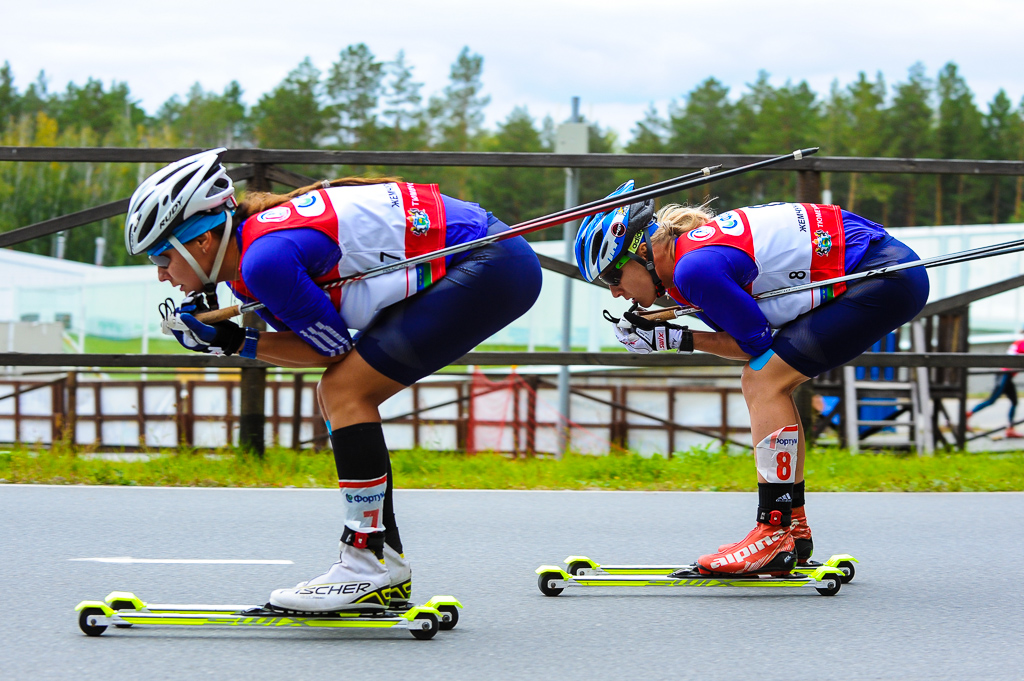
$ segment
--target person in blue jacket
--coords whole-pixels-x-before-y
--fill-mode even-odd
[[[710,208],[668,205],[655,214],[653,201],[638,203],[585,220],[575,243],[578,267],[586,280],[605,282],[613,296],[626,298],[647,309],[665,292],[682,305],[700,308],[698,315],[714,331],[698,332],[665,321],[655,322],[629,311],[615,328],[618,339],[630,352],[647,353],[660,350],[701,351],[745,361],[741,386],[750,415],[759,497],[755,528],[742,540],[698,558],[698,569],[707,574],[784,574],[810,559],[813,545],[804,507],[804,433],[792,395],[800,384],[861,354],[887,333],[916,317],[927,301],[929,285],[925,268],[915,268],[762,300],[753,298],[759,293],[919,259],[911,249],[885,232],[882,226],[835,206],[798,203],[774,203],[740,208],[715,216]],[[632,189],[632,180],[612,194]]]
[[[292,611],[380,610],[407,604],[411,596],[411,572],[395,519],[389,457],[378,408],[381,403],[409,385],[453,362],[528,310],[539,295],[541,277],[538,259],[522,237],[511,238],[380,276],[325,289],[326,284],[388,262],[398,261],[507,230],[508,226],[477,205],[442,195],[436,185],[408,183],[395,178],[326,180],[284,195],[251,192],[239,206],[218,149],[187,157],[153,174],[132,195],[126,223],[126,247],[131,254],[146,253],[157,266],[160,280],[171,282],[190,297],[165,319],[165,329],[192,351],[256,358],[278,366],[326,368],[316,389],[321,411],[327,421],[338,474],[344,514],[339,560],[323,573],[294,587],[272,591],[270,605]],[[260,314],[276,332],[262,332],[227,321],[207,324],[196,317],[207,310],[202,297],[214,302],[217,282],[227,282],[240,299],[265,305]]]

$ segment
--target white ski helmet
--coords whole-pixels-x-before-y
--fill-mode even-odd
[[[640,244],[647,241],[657,226],[653,219],[654,201],[648,200],[620,207],[606,213],[599,213],[585,218],[577,234],[574,248],[578,269],[589,283],[601,277],[605,283],[614,283],[618,280],[607,281],[602,275],[608,271],[620,269],[630,259],[635,260],[645,266],[652,275],[656,284],[660,284],[653,270],[653,263],[636,254]],[[610,198],[633,190],[635,182],[631,179],[621,185],[607,197]]]
[[[234,191],[232,182],[220,161],[220,156],[227,149],[219,148],[202,152],[179,160],[154,173],[139,186],[131,197],[125,225],[125,247],[131,255],[138,255],[162,244],[186,220],[196,214],[214,211],[229,203],[234,207]]]

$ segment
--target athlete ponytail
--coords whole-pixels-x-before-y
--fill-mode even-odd
[[[674,241],[677,237],[713,220],[715,211],[710,207],[711,200],[697,206],[690,206],[678,204],[670,204],[661,208],[654,217],[659,227],[651,237],[651,246],[667,242]]]
[[[361,186],[397,182],[402,182],[401,178],[393,177],[366,178],[360,177],[346,177],[332,180],[326,180],[296,189],[286,194],[276,194],[269,192],[251,192],[247,193],[235,212],[235,224],[240,224],[253,215],[287,202],[294,198],[318,189],[343,186]]]

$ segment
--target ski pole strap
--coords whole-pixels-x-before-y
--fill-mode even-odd
[[[383,550],[385,541],[384,533],[379,531],[369,532],[365,532],[354,530],[346,525],[340,540],[344,544],[348,545],[361,549],[369,549],[376,552]]]

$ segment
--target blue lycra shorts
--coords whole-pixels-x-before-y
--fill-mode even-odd
[[[835,299],[802,315],[783,327],[775,335],[771,349],[789,365],[809,378],[846,363],[858,356],[886,334],[916,317],[928,300],[929,282],[925,267],[915,267],[892,273],[851,282],[846,291]],[[893,237],[888,237],[871,243],[854,273],[894,264],[920,260],[914,251]]]
[[[522,237],[514,237],[473,250],[452,263],[444,277],[420,293],[384,309],[358,339],[354,347],[367,363],[380,373],[404,385],[410,385],[446,366],[528,311],[539,296],[542,278],[539,262],[528,242]],[[488,236],[509,229],[506,224],[488,215]]]

